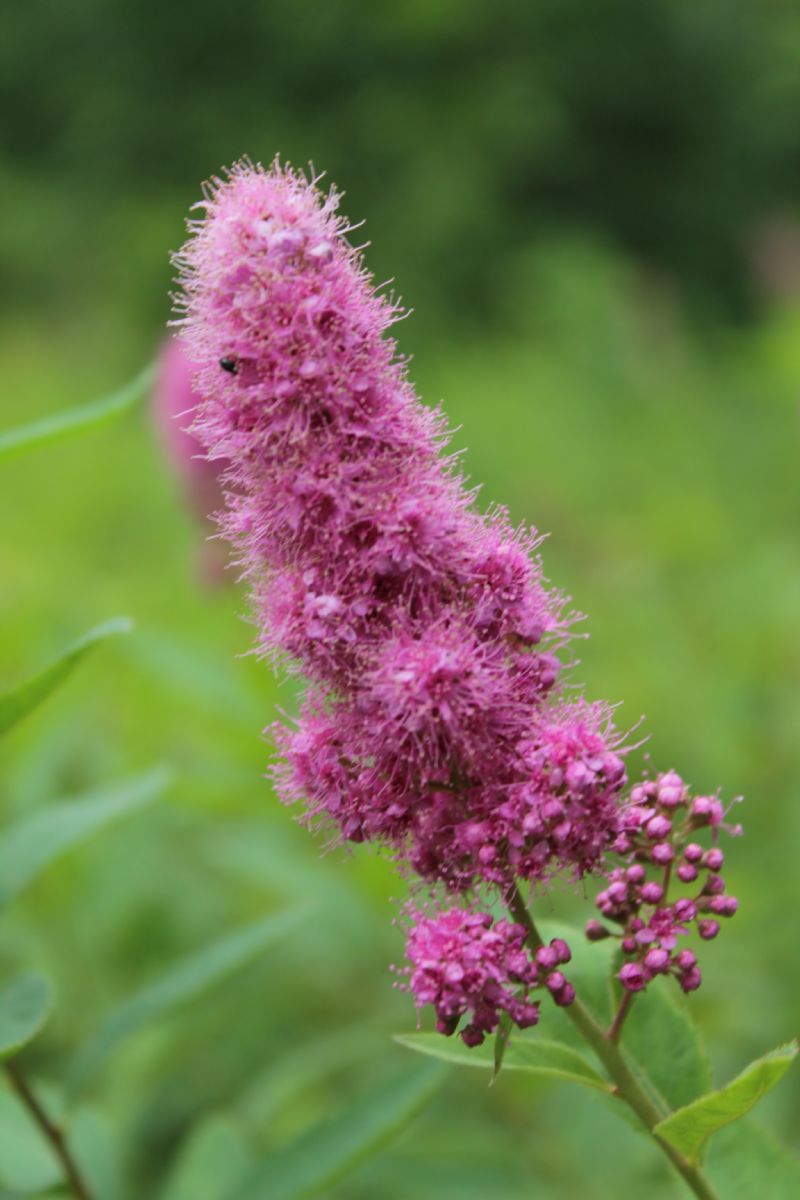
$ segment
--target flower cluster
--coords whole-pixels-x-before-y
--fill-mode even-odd
[[[569,1006],[575,997],[574,989],[559,968],[572,958],[566,942],[557,938],[539,949],[533,959],[525,949],[525,928],[501,919],[493,924],[491,915],[452,907],[430,917],[417,910],[411,910],[412,923],[407,942],[407,956],[412,966],[403,973],[410,975],[409,985],[419,1007],[430,1004],[435,1008],[438,1032],[450,1036],[466,1013],[471,1017],[459,1034],[467,1046],[481,1045],[486,1035],[496,1030],[502,1011],[521,1029],[538,1023],[539,1001],[530,1002],[529,991],[543,985],[558,1005]]]
[[[466,896],[487,885],[507,897],[516,880],[539,883],[562,871],[575,878],[603,869],[609,849],[630,857],[629,871],[648,863],[668,870],[674,850],[667,782],[639,785],[628,802],[623,750],[605,705],[560,698],[561,652],[570,634],[564,599],[544,585],[535,531],[513,527],[503,509],[482,515],[447,449],[449,436],[443,416],[419,402],[388,330],[402,314],[395,302],[377,292],[337,210],[338,197],[277,163],[267,171],[244,162],[210,186],[178,261],[183,287],[180,326],[201,401],[191,430],[222,475],[227,509],[220,522],[252,592],[262,654],[287,659],[309,683],[296,723],[271,729],[283,759],[274,770],[280,795],[351,842],[380,841],[424,880]],[[530,1023],[532,1007],[512,995],[508,985],[531,988],[544,964],[524,960],[520,931],[458,908],[419,925],[409,941],[416,998],[431,999],[444,1029],[468,1009],[473,1015],[469,1038],[483,1036],[503,1008],[519,1023]],[[637,915],[645,901],[623,871],[607,888],[609,915],[631,926],[633,963],[645,976],[672,937],[689,918],[656,901],[649,923]],[[572,991],[552,964],[546,984],[564,1004]],[[654,937],[635,940],[647,923]],[[695,978],[684,964],[683,984]]]
[[[630,806],[623,812],[623,827],[613,847],[626,857],[627,865],[611,870],[607,887],[598,894],[595,903],[605,918],[621,927],[621,947],[626,960],[618,974],[623,987],[631,992],[642,991],[656,975],[674,974],[685,993],[698,989],[702,976],[693,950],[678,947],[678,938],[686,936],[693,927],[703,940],[715,939],[721,926],[717,918],[734,916],[739,900],[725,892],[725,882],[719,873],[724,863],[724,853],[716,844],[718,830],[723,827],[724,809],[717,797],[692,795],[681,777],[672,770],[633,787]],[[607,927],[595,919],[587,923],[586,934],[592,941],[611,935]],[[714,844],[707,850],[692,838],[703,828],[711,828]],[[669,898],[675,887],[692,894]],[[739,834],[740,826],[730,826],[727,832]]]
[[[625,775],[606,709],[584,704],[548,706],[561,667],[556,652],[568,634],[562,599],[544,587],[533,531],[513,529],[503,511],[481,516],[452,459],[442,455],[448,437],[442,416],[419,403],[387,331],[400,311],[375,292],[336,212],[336,193],[324,196],[301,176],[276,166],[267,172],[244,164],[210,189],[206,213],[180,257],[185,291],[184,333],[204,399],[193,428],[213,461],[227,460],[228,511],[222,529],[235,542],[258,609],[262,651],[290,656],[311,682],[297,724],[272,731],[284,757],[275,774],[281,795],[338,827],[345,840],[386,842],[423,877],[463,891],[482,881],[503,887],[515,877],[537,880],[566,865],[579,874],[598,866],[613,829]]]

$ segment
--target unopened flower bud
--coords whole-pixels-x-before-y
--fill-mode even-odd
[[[584,932],[587,939],[591,942],[601,941],[611,936],[610,932],[602,923],[595,919],[590,919],[585,926]]]
[[[727,895],[717,895],[711,898],[709,907],[711,911],[720,916],[726,917],[730,917],[734,915],[738,908],[738,898]]]
[[[722,850],[717,847],[713,847],[705,853],[702,861],[702,865],[712,871],[717,872],[722,868],[724,861],[724,854]]]
[[[560,938],[553,938],[550,943],[550,947],[555,951],[558,956],[558,961],[563,964],[568,963],[572,957],[570,948],[566,941]]]
[[[656,841],[666,838],[670,833],[673,825],[667,816],[659,814],[650,819],[646,826],[646,834],[652,840]]]
[[[698,875],[698,869],[694,864],[684,862],[679,865],[677,869],[678,878],[685,883],[690,883],[697,879]]]
[[[556,951],[552,946],[544,946],[540,947],[536,950],[535,957],[536,963],[546,969],[554,967],[560,962],[559,957]]]
[[[688,863],[695,864],[699,863],[703,858],[704,852],[702,846],[696,843],[688,843],[684,849],[683,856]]]
[[[575,999],[575,988],[571,982],[565,981],[559,992],[553,996],[553,998],[557,1006],[566,1007],[572,1004]]]
[[[666,972],[669,966],[670,956],[668,951],[659,947],[652,947],[646,954],[643,961],[646,968],[654,974]]]
[[[654,863],[661,865],[667,865],[674,857],[674,850],[671,844],[667,842],[659,842],[651,849],[651,857]]]
[[[546,977],[545,983],[548,989],[554,994],[560,992],[566,982],[564,975],[559,971],[555,971]]]
[[[658,904],[664,896],[664,888],[658,882],[651,881],[644,884],[640,894],[643,902],[649,904]]]
[[[698,922],[698,930],[700,937],[706,940],[711,940],[718,935],[720,928],[719,924],[716,920],[706,919]]]
[[[637,992],[644,989],[648,981],[648,977],[642,966],[638,963],[628,963],[623,965],[618,974],[618,977],[623,987],[630,992]]]
[[[701,972],[695,965],[682,973],[679,980],[682,990],[686,993],[696,990],[700,987],[702,980]]]

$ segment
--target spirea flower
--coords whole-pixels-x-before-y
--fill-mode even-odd
[[[570,959],[570,950],[563,940],[555,939],[532,958],[525,946],[525,929],[504,920],[492,921],[491,914],[453,907],[430,916],[413,908],[409,913],[412,922],[405,949],[410,963],[408,987],[419,1006],[434,1005],[439,1033],[452,1036],[465,1013],[470,1017],[459,1034],[468,1046],[478,1045],[496,1029],[502,1011],[521,1029],[535,1025],[539,1017],[539,1001],[529,1001],[530,990],[544,985],[558,1005],[569,1005],[574,998],[574,989],[557,967]]]
[[[420,404],[388,332],[401,310],[375,290],[337,210],[338,196],[275,164],[269,171],[243,163],[210,186],[189,242],[178,257],[184,288],[183,334],[203,398],[193,429],[213,462],[227,462],[228,510],[221,527],[237,547],[258,615],[260,650],[292,659],[310,682],[296,726],[272,731],[284,758],[275,775],[283,798],[304,803],[310,817],[335,823],[345,840],[384,840],[423,877],[463,890],[483,880],[503,887],[514,877],[539,879],[564,866],[579,874],[596,867],[612,837],[626,775],[608,715],[600,705],[549,705],[561,668],[558,653],[569,632],[562,597],[544,587],[534,531],[513,528],[503,510],[482,516],[447,450],[448,433],[442,416]]]
[[[570,623],[563,598],[544,584],[535,530],[513,527],[502,508],[481,514],[459,471],[443,415],[424,406],[414,392],[389,331],[402,314],[396,302],[376,290],[338,210],[339,196],[276,162],[268,171],[244,162],[209,186],[189,240],[177,258],[181,274],[180,325],[199,400],[191,430],[224,482],[226,509],[220,520],[250,588],[261,654],[287,661],[307,678],[298,719],[271,729],[282,758],[273,773],[280,795],[351,842],[380,841],[425,881],[470,897],[488,885],[508,900],[515,882],[607,871],[610,852],[620,858],[598,900],[602,916],[618,925],[625,961],[619,976],[627,990],[641,990],[658,974],[674,974],[686,992],[701,982],[695,956],[679,941],[692,929],[709,941],[738,906],[718,881],[722,855],[691,840],[705,826],[715,839],[725,814],[717,797],[693,797],[674,771],[628,790],[623,748],[606,705],[562,698],[560,678]],[[540,982],[564,1005],[574,996],[554,943],[528,958],[522,928],[460,907],[429,917],[419,914],[409,935],[410,985],[419,1003],[433,1003],[443,1033],[469,1013],[464,1039],[474,1045],[495,1027],[503,1010],[519,1025],[534,1023],[538,1009],[527,993]],[[588,934],[597,941],[612,932],[595,919]],[[693,894],[673,897],[675,881]]]

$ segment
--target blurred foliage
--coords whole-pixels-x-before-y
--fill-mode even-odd
[[[398,334],[417,353],[412,374],[429,403],[443,397],[472,477],[520,518],[554,532],[543,552],[548,573],[589,615],[575,673],[592,695],[624,700],[622,726],[647,713],[648,752],[660,768],[675,764],[697,787],[744,795],[745,839],[731,845],[725,877],[743,903],[734,923],[704,952],[705,986],[690,1002],[710,1043],[717,1082],[793,1032],[800,970],[791,946],[796,887],[800,567],[797,469],[800,308],[753,269],[752,237],[777,214],[787,234],[777,258],[790,261],[792,216],[799,198],[800,9],[776,2],[576,0],[367,3],[168,3],[31,0],[6,12],[0,52],[4,183],[11,217],[0,226],[0,263],[9,280],[0,332],[4,379],[0,430],[106,396],[151,358],[167,314],[168,259],[202,178],[240,154],[314,161],[347,190],[346,212],[369,217],[370,264],[419,310]],[[77,1124],[109,1200],[120,1170],[132,1195],[191,1194],[225,1162],[255,1163],[274,1150],[288,1162],[313,1123],[333,1119],[417,1064],[389,1035],[414,1027],[410,1000],[392,990],[387,965],[402,953],[390,899],[404,893],[391,863],[363,848],[327,853],[279,807],[262,777],[271,752],[258,735],[279,709],[292,710],[294,687],[254,660],[237,587],[203,588],[196,568],[200,542],[142,408],[103,427],[2,463],[0,490],[7,518],[0,541],[0,673],[9,686],[54,657],[78,634],[119,611],[132,615],[134,633],[106,644],[4,744],[0,812],[3,829],[162,761],[176,771],[168,794],[98,833],[41,874],[2,918],[0,975],[45,969],[58,984],[54,1018],[26,1061],[54,1090],[104,1019],[198,951],[255,922],[307,902],[311,916],[225,980],[118,1045],[88,1086]],[[410,1130],[328,1195],[339,1200],[605,1200],[617,1194],[670,1198],[675,1188],[649,1145],[580,1091],[505,1072],[489,1092],[482,1071],[455,1073]],[[797,1127],[800,1099],[792,1079],[765,1102],[762,1119],[785,1138]],[[552,906],[585,916],[584,900],[565,887]],[[2,1094],[5,1145],[22,1138]]]
[[[99,284],[146,312],[163,297],[166,269],[163,247],[180,241],[180,222],[200,180],[243,153],[268,161],[278,151],[302,164],[311,159],[348,189],[348,210],[355,219],[368,214],[378,276],[394,275],[403,263],[402,288],[427,315],[484,323],[495,318],[521,247],[548,240],[554,230],[588,229],[683,285],[701,306],[742,313],[754,300],[746,271],[748,241],[761,218],[795,205],[800,195],[800,72],[800,10],[777,0],[498,0],[409,0],[388,6],[364,0],[230,0],[196,0],[190,8],[161,0],[29,0],[8,10],[0,52],[0,142],[10,202],[18,216],[0,232],[0,261],[11,282],[6,302],[40,309],[44,299],[68,305]]]

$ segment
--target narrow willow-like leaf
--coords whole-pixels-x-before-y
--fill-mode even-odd
[[[503,1061],[512,1031],[513,1025],[508,1013],[501,1012],[493,1043],[493,1070],[491,1083],[495,1082],[501,1069]]]
[[[760,1098],[776,1085],[792,1063],[798,1052],[797,1042],[778,1048],[752,1063],[738,1076],[723,1088],[703,1096],[673,1113],[655,1127],[655,1133],[675,1147],[693,1163],[697,1163],[701,1151],[707,1140],[717,1131],[750,1111]]]
[[[329,1195],[332,1187],[385,1145],[419,1112],[443,1080],[445,1072],[435,1064],[427,1064],[369,1092],[325,1122],[311,1128],[288,1146],[272,1154],[233,1191],[225,1195],[224,1200],[303,1200],[312,1196]]]
[[[52,990],[48,979],[42,975],[30,973],[21,976],[0,990],[0,1062],[15,1055],[37,1035],[46,1022],[52,1008]]]
[[[219,1200],[230,1193],[234,1187],[239,1185],[255,1165],[254,1160],[241,1129],[230,1116],[216,1115],[202,1121],[193,1129],[181,1150],[177,1162],[160,1200]]]
[[[81,798],[64,801],[47,807],[13,825],[0,836],[0,905],[7,902],[61,854],[113,821],[142,807],[165,789],[171,779],[171,773],[164,768],[156,768],[146,773],[93,792]]]
[[[129,632],[133,625],[128,618],[114,618],[92,629],[67,648],[55,661],[38,673],[0,695],[0,737],[4,734],[43,702],[69,675],[94,646],[111,636]]]
[[[565,1044],[535,1037],[516,1037],[508,1043],[503,1060],[503,1069],[566,1079],[610,1093],[612,1088],[577,1051]],[[458,1038],[445,1038],[439,1033],[422,1033],[396,1035],[394,1040],[403,1045],[424,1054],[451,1063],[494,1070],[494,1052],[491,1043],[485,1042],[479,1047],[469,1048]]]
[[[150,391],[154,376],[154,368],[151,364],[125,386],[108,397],[74,408],[53,414],[26,425],[0,432],[0,459],[7,458],[98,427],[129,411]]]
[[[199,995],[208,988],[226,978],[262,951],[292,930],[308,910],[295,910],[268,917],[224,937],[185,958],[154,982],[148,985],[125,1002],[104,1021],[75,1058],[68,1075],[68,1085],[72,1094],[85,1083],[109,1054],[126,1037]]]

